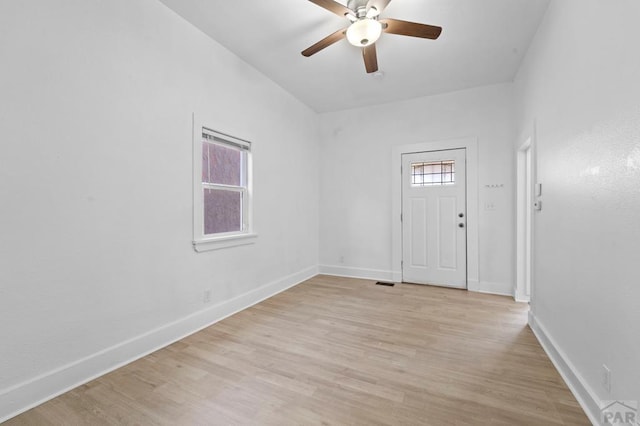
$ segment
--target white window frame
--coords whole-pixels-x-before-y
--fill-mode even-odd
[[[251,142],[213,130],[198,120],[194,113],[193,120],[193,247],[196,252],[200,252],[220,249],[254,243],[257,235],[253,230],[253,187]],[[205,138],[203,134],[207,134],[207,139],[212,139],[216,142],[241,148],[246,154],[246,188],[243,192],[243,222],[242,231],[221,233],[212,235],[204,235],[204,187],[216,189],[217,185],[206,184],[202,182],[202,143]]]

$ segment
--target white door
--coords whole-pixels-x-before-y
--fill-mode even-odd
[[[466,149],[461,149],[402,154],[402,210],[403,248],[402,268],[403,282],[437,285],[460,288],[466,288],[466,178]]]

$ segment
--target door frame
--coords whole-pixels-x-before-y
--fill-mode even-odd
[[[394,282],[402,282],[402,224],[401,220],[402,206],[402,155],[404,154],[455,149],[466,149],[466,183],[467,189],[466,194],[467,216],[467,289],[471,291],[479,291],[479,257],[478,196],[479,192],[478,175],[478,142],[476,137],[446,140],[442,140],[395,146],[393,147],[391,159],[392,183],[391,227],[392,231],[392,278]]]
[[[466,194],[466,148],[460,149],[429,151],[402,155],[402,218],[402,240],[403,246],[402,281],[407,283],[426,284],[467,290],[467,257]],[[412,163],[447,161],[455,161],[454,171],[455,175],[454,185],[434,186],[415,186],[411,184]],[[414,265],[411,259],[413,250],[408,247],[414,245],[409,241],[415,237],[414,218],[411,207],[414,200],[421,200],[425,208],[425,216],[417,221],[425,226],[424,233],[418,239],[424,241],[424,264]],[[440,264],[441,248],[437,242],[441,237],[442,228],[440,222],[443,218],[452,228],[446,227],[453,238],[452,244],[455,267],[441,269]],[[455,198],[455,206],[444,218],[440,209],[440,199]],[[407,261],[406,268],[403,261]]]
[[[514,299],[519,302],[529,302],[533,299],[534,287],[533,257],[534,253],[534,203],[537,197],[535,193],[536,173],[535,127],[533,124],[520,138],[521,143],[516,154],[517,165],[516,170],[517,176],[516,199],[517,204],[516,209],[516,285],[514,289]],[[529,289],[527,293],[527,281]]]

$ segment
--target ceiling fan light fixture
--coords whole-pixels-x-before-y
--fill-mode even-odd
[[[347,30],[346,35],[349,43],[357,47],[364,47],[375,43],[379,38],[382,32],[382,27],[381,23],[373,19],[362,19],[351,24]]]

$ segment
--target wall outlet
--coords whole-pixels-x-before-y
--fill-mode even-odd
[[[605,390],[609,393],[611,392],[611,371],[604,363],[602,366],[602,385]]]
[[[339,256],[338,262],[341,264],[344,264],[344,256]]]
[[[202,296],[203,303],[210,303],[211,299],[211,291],[212,290],[208,289],[203,292],[203,298]]]

